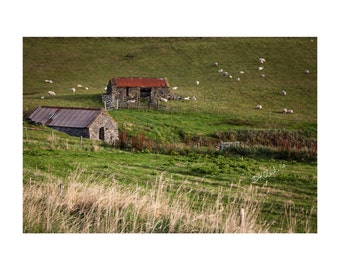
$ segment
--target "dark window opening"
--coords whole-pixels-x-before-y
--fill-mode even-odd
[[[151,88],[141,88],[140,91],[140,97],[142,98],[146,98],[151,96]]]
[[[101,127],[99,130],[99,138],[100,140],[104,140],[104,127]]]
[[[112,93],[112,85],[111,80],[109,80],[106,90],[106,94],[109,95],[113,94]]]

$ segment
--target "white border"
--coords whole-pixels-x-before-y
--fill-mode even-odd
[[[339,61],[339,47],[336,25],[339,26],[336,1],[324,1],[317,5],[315,1],[232,1],[203,1],[199,2],[171,1],[110,1],[34,1],[11,1],[1,4],[1,72],[5,86],[0,90],[5,94],[1,100],[2,120],[7,132],[2,131],[1,139],[3,148],[1,201],[1,248],[3,269],[16,268],[21,265],[27,269],[58,269],[63,268],[88,269],[110,267],[128,269],[183,269],[201,269],[228,268],[233,265],[239,269],[322,269],[335,269],[339,264],[336,251],[329,244],[338,242],[338,215],[333,213],[335,206],[339,205],[337,198],[338,184],[340,180],[337,171],[338,140],[337,125],[339,84],[336,80],[339,67],[334,65]],[[317,234],[307,235],[139,235],[43,235],[22,234],[21,205],[22,162],[21,125],[22,63],[22,36],[318,36],[318,128],[319,138],[318,187],[319,225]]]

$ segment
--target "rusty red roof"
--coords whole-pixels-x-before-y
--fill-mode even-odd
[[[112,86],[121,87],[169,87],[168,83],[166,79],[167,78],[156,78],[136,77],[119,77],[117,78],[113,78],[112,81]]]
[[[102,109],[98,108],[78,108],[56,107],[42,106],[38,107],[27,117],[30,121],[48,126],[55,127],[63,127],[84,128],[89,126],[97,117],[101,113]]]

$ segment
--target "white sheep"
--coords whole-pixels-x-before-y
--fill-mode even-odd
[[[285,114],[289,111],[285,108],[283,108],[281,112],[284,114]]]
[[[41,96],[41,99],[44,99],[44,96]]]
[[[176,86],[171,88],[173,89],[171,90],[177,90],[179,88]]]
[[[74,93],[76,92],[76,89],[74,88],[69,89]]]
[[[196,86],[199,86],[200,83],[197,79],[196,84]]]
[[[161,97],[160,99],[162,102],[166,102],[169,101],[165,98]]]
[[[235,79],[237,80],[235,81],[238,81],[239,83],[240,79],[239,77]]]
[[[294,112],[292,111],[294,110],[290,109],[286,111],[288,112],[286,113],[292,114]]]
[[[48,95],[51,96],[56,96],[55,92],[53,91],[48,91]]]
[[[194,96],[191,98],[196,101],[198,99]]]
[[[285,90],[282,90],[281,93],[283,96],[287,96],[285,95],[287,94]]]
[[[244,74],[245,72],[241,70],[240,73],[240,74]]]
[[[216,62],[212,65],[217,66],[218,66],[218,62]]]
[[[233,78],[233,76],[231,75],[229,75],[229,78]]]
[[[304,71],[305,74],[309,74],[311,72],[307,69],[305,70]]]
[[[223,73],[224,76],[228,76],[230,74],[226,71],[224,72]]]
[[[182,99],[186,100],[190,100],[190,97],[185,97]]]
[[[80,84],[77,85],[78,88],[81,88],[84,87]]]
[[[46,83],[53,83],[53,81],[51,80],[45,80]]]
[[[223,72],[223,69],[220,69],[216,72],[221,73]]]
[[[263,78],[265,78],[265,74],[263,74],[259,75]]]
[[[90,87],[85,87],[85,90],[88,90],[89,88]]]
[[[258,70],[260,71],[264,69],[265,68],[261,66],[257,68],[259,69]]]
[[[255,108],[255,109],[262,110],[263,106],[262,108],[262,105],[257,105]]]
[[[267,60],[263,58],[259,58],[259,63],[261,64],[265,64],[263,63]]]

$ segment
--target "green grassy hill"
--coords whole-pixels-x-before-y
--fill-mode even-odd
[[[197,101],[172,101],[166,104],[167,111],[179,113],[194,112],[198,118],[208,118],[207,125],[213,121],[220,124],[216,129],[234,128],[240,125],[259,128],[308,129],[316,131],[317,111],[317,42],[315,38],[23,38],[23,45],[23,92],[24,96],[23,109],[28,110],[40,105],[47,105],[85,107],[101,107],[100,95],[103,91],[109,79],[116,76],[128,76],[167,77],[171,86],[179,87],[173,92],[181,96],[197,96]],[[137,119],[133,124],[138,124],[138,115],[134,112],[124,111],[111,114],[120,122],[124,122],[129,118]],[[78,84],[88,86],[89,90],[80,89],[74,94],[69,90]],[[265,57],[264,71],[259,71],[258,57]],[[293,115],[282,115],[280,110],[284,107],[295,111]],[[232,74],[233,78],[229,79],[216,71],[222,69]],[[48,98],[47,91],[54,90],[58,96]],[[253,108],[260,103],[264,110],[258,111]],[[45,79],[52,79],[54,84],[44,83]],[[282,88],[288,92],[284,98],[281,93]],[[200,87],[195,86],[195,80],[200,80]],[[309,70],[311,74],[304,74],[305,69]],[[213,65],[214,61],[220,63],[217,67]],[[162,121],[158,118],[158,125],[162,126]],[[237,82],[236,77],[240,77],[241,81]],[[202,130],[206,123],[201,123]],[[241,69],[246,74],[240,74]],[[262,72],[266,77],[261,77]],[[45,97],[42,101],[41,96]]]

